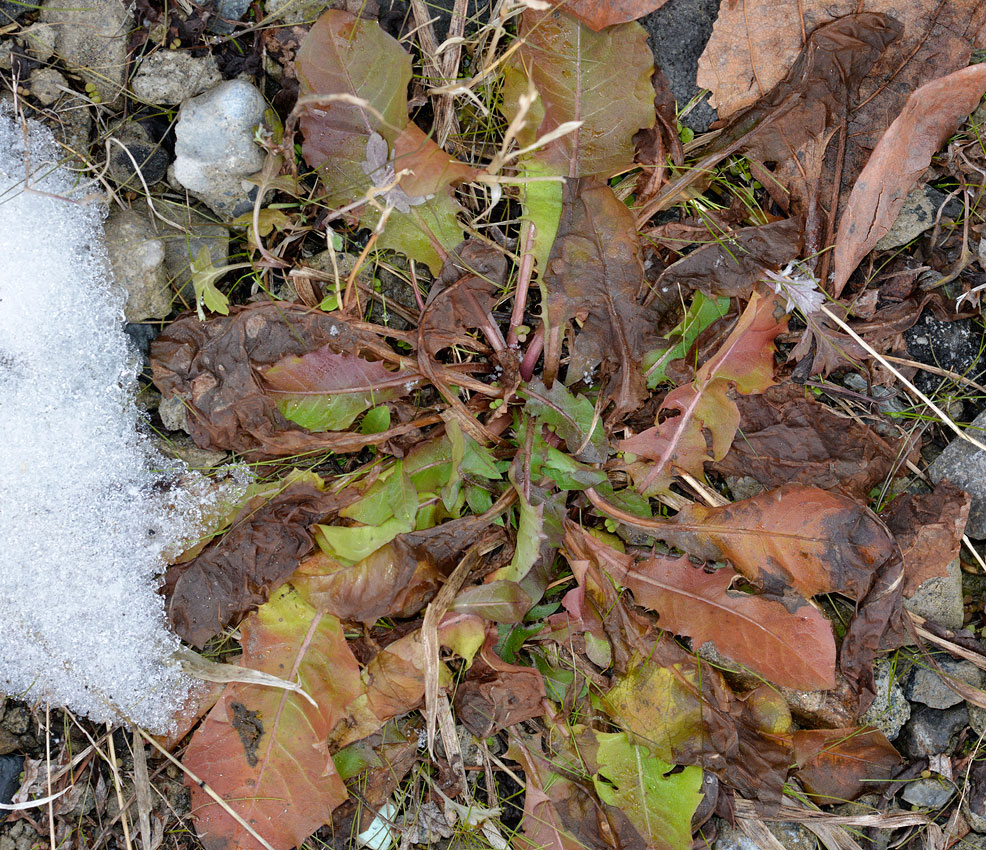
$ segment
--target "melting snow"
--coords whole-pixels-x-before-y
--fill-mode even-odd
[[[0,107],[0,694],[65,705],[98,721],[128,720],[162,731],[190,685],[171,657],[179,642],[168,629],[156,589],[166,553],[196,537],[202,510],[219,496],[217,489],[155,453],[135,428],[139,415],[133,402],[137,363],[121,327],[123,300],[107,288],[100,206],[86,201],[73,173],[55,165],[60,154],[49,133],[32,122],[28,147],[32,187],[45,193],[25,191],[24,136],[8,109]]]

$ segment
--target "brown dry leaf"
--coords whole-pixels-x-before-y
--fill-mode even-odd
[[[544,679],[536,669],[507,663],[497,656],[494,650],[498,635],[496,628],[489,628],[485,642],[465,681],[456,687],[454,703],[456,717],[476,738],[486,738],[520,722],[542,715],[545,711],[543,703],[546,698]]]
[[[867,426],[837,414],[830,408],[818,402],[803,388],[789,382],[769,388],[762,394],[737,397],[736,402],[740,412],[739,436],[724,459],[710,465],[710,469],[722,474],[753,477],[768,490],[786,483],[810,484],[826,490],[839,490],[863,503],[868,501],[871,489],[886,479],[895,468],[900,448],[890,445]]]
[[[545,351],[545,383],[550,387],[557,373],[565,324],[575,319],[581,324],[570,357],[567,374],[569,384],[589,376],[600,364],[604,396],[615,404],[614,419],[638,408],[647,395],[640,364],[644,354],[657,345],[656,320],[653,311],[638,304],[637,297],[643,288],[644,274],[640,246],[632,214],[606,184],[591,178],[581,178],[565,183],[561,219],[544,278],[548,330]]]
[[[192,313],[175,320],[151,345],[151,362],[154,381],[165,398],[181,395],[188,409],[188,428],[198,447],[237,451],[252,460],[289,456],[318,451],[352,452],[416,430],[414,423],[399,425],[383,433],[369,434],[345,432],[313,433],[287,420],[278,410],[275,398],[268,394],[258,373],[262,368],[274,365],[286,357],[304,355],[326,347],[338,353],[370,353],[374,359],[395,359],[393,352],[369,332],[354,329],[341,318],[296,304],[281,302],[263,302],[244,307],[233,307],[228,316],[216,316],[203,323]]]
[[[879,792],[885,782],[889,781],[902,759],[883,733],[870,727],[847,729],[811,730],[796,731],[793,735],[794,752],[797,765],[796,775],[817,804],[822,805],[852,801],[864,794]]]
[[[909,193],[944,142],[976,107],[986,90],[986,65],[980,64],[961,69],[927,83],[912,93],[901,111],[880,139],[853,187],[836,236],[832,290],[837,298],[859,262],[891,228]]]
[[[803,222],[795,217],[764,225],[739,229],[728,235],[708,233],[709,243],[701,246],[665,269],[654,284],[654,289],[661,294],[675,291],[675,287],[680,287],[684,296],[697,289],[708,295],[749,298],[756,282],[762,278],[764,269],[777,269],[799,256],[803,246]]]
[[[244,506],[222,537],[212,542],[191,561],[173,566],[167,570],[163,587],[169,620],[176,633],[185,640],[200,648],[231,621],[268,600],[269,595],[291,576],[300,562],[313,548],[313,538],[309,528],[353,499],[348,495],[326,493],[307,483],[294,483],[273,497],[257,496]]]
[[[938,484],[932,493],[915,495],[905,493],[894,500],[881,517],[896,537],[902,553],[904,565],[904,595],[910,598],[927,579],[947,575],[949,564],[958,557],[971,503],[970,495],[946,480]]]
[[[552,0],[553,5],[580,19],[596,32],[608,26],[638,19],[660,8],[668,0]]]

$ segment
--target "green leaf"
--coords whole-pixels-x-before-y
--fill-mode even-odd
[[[603,463],[608,457],[608,447],[601,417],[597,417],[592,402],[583,396],[575,396],[557,380],[549,391],[540,380],[534,380],[518,393],[527,400],[526,411],[542,423],[553,427],[559,437],[565,440],[569,451],[579,460],[588,463]]]
[[[578,462],[569,455],[551,446],[545,445],[541,472],[554,480],[561,490],[581,490],[602,485],[608,480],[605,472],[601,469],[597,469]]]
[[[533,506],[518,488],[518,501],[519,519],[515,550],[509,565],[493,573],[494,580],[520,582],[527,576],[539,557],[542,534],[543,505]]]
[[[457,595],[450,609],[462,613],[470,613],[494,622],[511,623],[520,623],[531,606],[531,598],[518,583],[510,581],[494,581],[487,584],[482,584],[466,588]]]
[[[599,771],[592,779],[600,800],[623,811],[640,834],[654,850],[688,850],[691,846],[691,819],[701,799],[702,769],[694,766],[687,767],[678,773],[671,774],[672,766],[651,755],[645,747],[631,743],[625,732],[607,733],[596,731],[595,735],[599,744],[596,756]]]
[[[365,434],[372,434],[381,433],[389,429],[391,425],[391,418],[390,409],[385,405],[381,405],[368,411],[361,422],[361,431]]]
[[[647,387],[652,389],[667,380],[666,369],[671,362],[684,357],[700,334],[715,321],[723,317],[728,313],[730,301],[727,297],[710,298],[697,290],[682,320],[666,337],[670,340],[679,340],[676,344],[664,351],[658,350],[651,352],[646,355],[642,364],[647,380]]]
[[[215,269],[207,246],[203,246],[196,257],[192,261],[190,267],[192,275],[191,279],[196,298],[196,306],[200,320],[205,321],[204,306],[211,311],[225,315],[229,315],[229,303],[227,297],[215,285],[215,281],[225,273],[226,269]]]

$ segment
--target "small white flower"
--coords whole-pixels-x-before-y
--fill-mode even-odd
[[[785,308],[788,313],[796,309],[806,316],[818,313],[825,300],[825,295],[818,287],[818,282],[807,268],[797,261],[791,261],[780,272],[764,271],[766,281],[772,285],[775,293],[787,296]]]

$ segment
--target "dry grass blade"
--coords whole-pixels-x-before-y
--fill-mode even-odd
[[[438,625],[447,612],[453,600],[474,567],[478,564],[480,556],[480,547],[478,543],[469,549],[434,599],[426,609],[421,628],[421,632],[424,651],[425,714],[428,750],[433,757],[439,707],[439,650]]]
[[[848,826],[860,828],[874,827],[885,829],[894,829],[927,824],[928,819],[925,815],[918,812],[877,813],[860,815],[841,815],[831,814],[815,809],[795,805],[788,801],[784,802],[776,813],[769,815],[760,811],[758,805],[752,801],[736,798],[734,808],[737,818],[759,817],[763,820],[808,823],[822,823],[837,826]]]
[[[133,735],[134,784],[137,806],[142,850],[154,850],[150,818],[152,803],[151,788],[144,746],[139,734],[135,729]]]

